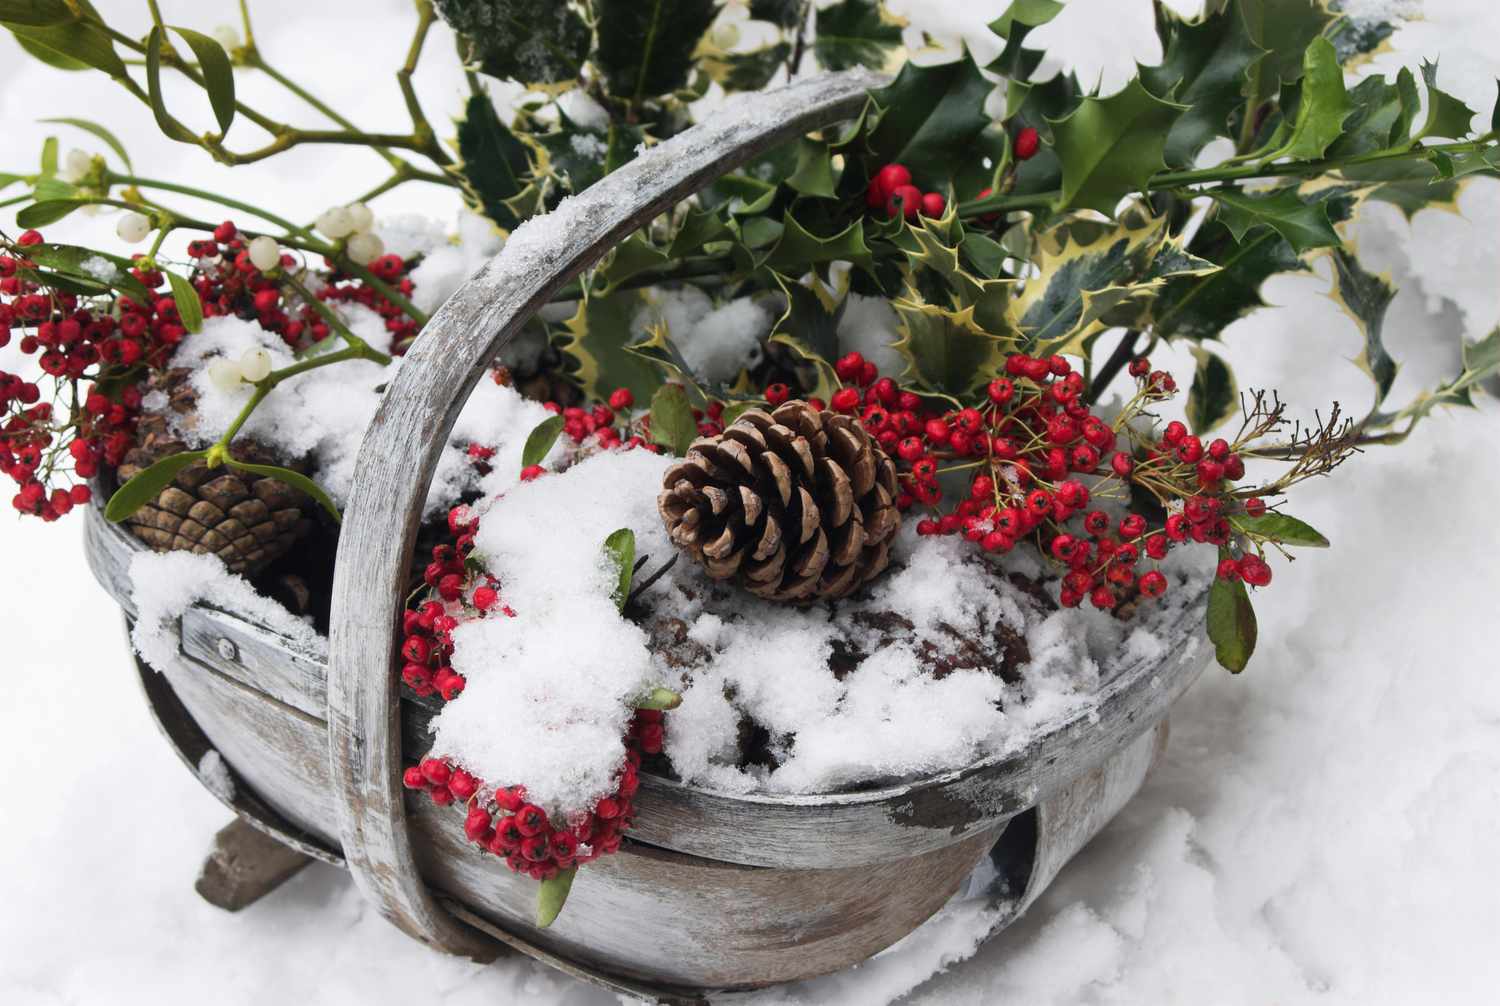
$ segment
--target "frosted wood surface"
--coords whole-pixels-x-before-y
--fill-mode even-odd
[[[401,801],[398,679],[394,669],[397,618],[416,529],[438,456],[474,384],[501,347],[560,288],[648,219],[760,152],[786,140],[854,113],[864,104],[867,89],[885,79],[861,70],[798,81],[780,90],[736,98],[708,120],[654,148],[515,233],[500,254],[471,278],[439,309],[407,355],[364,438],[357,460],[359,476],[347,505],[334,584],[328,697],[329,751],[337,797],[337,821],[346,858],[361,888],[389,919],[414,936],[455,953],[471,953],[486,945],[435,905],[417,875]]]

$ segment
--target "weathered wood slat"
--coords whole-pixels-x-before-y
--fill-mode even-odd
[[[195,890],[209,903],[229,911],[238,911],[257,901],[284,883],[314,860],[237,818],[217,833],[211,850],[195,884]]]

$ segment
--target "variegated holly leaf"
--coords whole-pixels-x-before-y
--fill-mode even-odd
[[[1324,33],[1334,45],[1341,64],[1347,69],[1353,69],[1366,63],[1377,54],[1389,50],[1388,40],[1395,33],[1396,25],[1391,21],[1376,17],[1355,17],[1344,14]]]
[[[1377,393],[1372,411],[1382,403],[1397,375],[1398,365],[1383,346],[1383,325],[1386,311],[1396,292],[1385,279],[1365,271],[1351,253],[1343,248],[1335,248],[1330,253],[1334,268],[1334,285],[1330,295],[1350,317],[1360,330],[1364,340],[1364,347],[1355,362],[1376,384]]]
[[[953,312],[912,297],[900,297],[891,303],[899,318],[899,337],[892,347],[907,361],[907,368],[899,380],[916,385],[917,390],[963,401],[1003,368],[1005,356],[1016,348],[1015,340],[998,336],[986,331],[975,322],[972,307]]]
[[[1200,150],[1215,137],[1233,137],[1230,118],[1243,113],[1246,74],[1252,64],[1265,54],[1253,41],[1237,6],[1230,5],[1195,20],[1185,20],[1167,11],[1159,16],[1164,19],[1165,54],[1161,65],[1139,69],[1144,86],[1158,97],[1189,106],[1171,128],[1164,151],[1165,163],[1174,168],[1192,167]]]
[[[635,103],[683,87],[693,64],[692,54],[717,12],[714,0],[594,0],[593,7],[596,20],[597,48],[593,58],[603,74],[610,95]]]
[[[503,228],[515,228],[522,218],[510,201],[521,195],[527,187],[532,170],[526,147],[500,120],[490,99],[482,94],[473,96],[467,101],[465,118],[457,125],[457,142],[461,163],[459,167],[467,197],[475,207]]]
[[[1143,190],[1151,175],[1166,168],[1164,154],[1167,137],[1187,106],[1161,100],[1146,90],[1139,79],[1133,79],[1124,89],[1105,98],[1087,97],[1068,116],[1053,122],[1054,146],[1062,165],[1062,186],[1052,208],[1061,210],[1073,207],[1090,208],[1110,216],[1124,195]]]
[[[821,8],[816,12],[813,51],[820,66],[826,70],[841,70],[862,66],[877,70],[889,68],[898,59],[902,46],[902,30],[906,22],[891,15],[878,0],[842,0]]]
[[[749,9],[750,18],[754,20],[770,22],[784,29],[794,28],[801,24],[807,12],[809,0],[750,0]]]
[[[717,83],[727,92],[760,90],[766,87],[777,71],[785,65],[792,52],[791,44],[782,40],[749,52],[736,52],[708,46],[706,39],[696,54],[697,65],[710,79]]]
[[[942,219],[923,218],[916,224],[905,227],[897,244],[905,254],[909,272],[908,283],[930,292],[924,299],[935,300],[931,285],[922,281],[924,270],[942,280],[945,291],[943,306],[953,310],[972,309],[975,324],[994,335],[1014,338],[1014,330],[1007,312],[1015,280],[976,276],[965,267],[961,256],[970,237],[985,240],[981,235],[966,235],[951,208]],[[1005,253],[996,242],[990,243],[1002,258]]]
[[[556,0],[435,0],[435,11],[460,35],[460,51],[466,62],[477,64],[480,71],[497,78],[514,80],[524,85],[574,84],[590,48],[591,32],[580,12],[573,4]]]
[[[664,322],[648,326],[644,339],[626,345],[627,352],[645,359],[659,369],[662,379],[681,385],[695,405],[703,405],[708,399],[708,394],[697,380],[685,358],[672,340],[668,325]]]
[[[1222,225],[1212,222],[1205,225],[1204,257],[1219,267],[1212,272],[1169,279],[1158,292],[1151,315],[1154,334],[1162,338],[1182,338],[1196,341],[1215,337],[1231,323],[1265,304],[1259,292],[1265,281],[1276,273],[1302,270],[1306,267],[1294,251],[1278,233],[1266,227],[1248,235],[1243,243],[1237,243]]]
[[[840,355],[837,331],[847,300],[835,298],[814,278],[811,288],[781,273],[774,273],[773,278],[787,298],[787,309],[777,321],[769,337],[770,342],[787,347],[796,357],[812,367],[815,373],[813,394],[827,401],[840,384],[832,365]]]
[[[1218,205],[1218,219],[1239,241],[1259,227],[1268,226],[1284,237],[1298,254],[1315,248],[1335,246],[1341,242],[1329,219],[1328,206],[1325,200],[1304,201],[1294,185],[1265,193],[1250,194],[1230,187],[1209,192]]]
[[[1236,412],[1239,401],[1238,388],[1232,371],[1227,363],[1217,355],[1195,345],[1190,348],[1196,362],[1194,377],[1186,403],[1186,414],[1193,433],[1200,436],[1214,429]]]
[[[875,126],[865,137],[871,164],[899,163],[906,166],[923,189],[941,191],[947,189],[958,166],[971,156],[974,142],[991,122],[984,112],[984,103],[993,85],[983,77],[967,50],[959,60],[927,67],[907,62],[893,83],[870,94],[879,112]]]
[[[660,373],[653,362],[630,351],[632,324],[647,302],[640,291],[619,291],[607,296],[591,292],[586,288],[573,317],[567,321],[560,347],[575,365],[571,376],[579,382],[588,397],[605,400],[616,387],[630,388],[637,401],[648,401],[661,382]]]

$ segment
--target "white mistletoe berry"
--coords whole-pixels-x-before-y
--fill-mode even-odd
[[[354,220],[346,207],[335,207],[327,210],[318,218],[315,225],[316,229],[331,239],[338,240],[346,237],[355,231]]]
[[[241,46],[239,34],[233,26],[226,24],[220,24],[212,32],[214,38],[226,50],[231,52]]]
[[[275,239],[268,236],[262,235],[252,240],[248,247],[248,254],[251,262],[255,267],[263,272],[269,272],[278,267],[280,263],[281,251]]]
[[[265,349],[258,347],[249,347],[242,356],[239,362],[239,373],[244,381],[254,383],[262,380],[271,372],[272,366],[271,357]]]
[[[384,252],[383,240],[376,233],[355,233],[347,242],[346,251],[351,260],[362,265],[367,264],[382,256]]]
[[[78,149],[72,149],[67,154],[64,160],[64,170],[59,174],[65,181],[76,182],[86,177],[93,165],[93,157],[85,151]]]
[[[216,389],[226,392],[232,392],[239,388],[243,381],[240,364],[223,358],[218,358],[211,361],[208,365],[207,370],[209,381]]]
[[[374,222],[374,215],[368,206],[362,203],[356,203],[346,207],[351,219],[354,233],[366,233],[372,230]]]
[[[117,223],[116,231],[118,236],[127,243],[139,243],[152,231],[150,218],[140,213],[131,211],[122,215]]]

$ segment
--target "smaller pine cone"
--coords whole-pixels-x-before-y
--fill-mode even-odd
[[[668,470],[657,505],[673,541],[718,580],[734,580],[758,596],[781,602],[845,597],[879,574],[888,565],[890,541],[901,519],[894,505],[898,477],[892,460],[853,417],[817,410],[803,401],[789,401],[770,413],[755,408],[742,414],[721,435],[695,440],[683,461]]]

